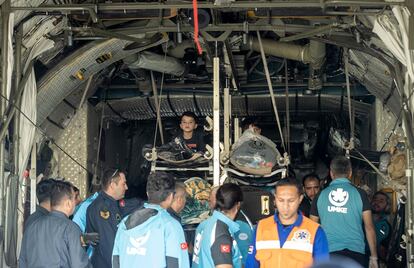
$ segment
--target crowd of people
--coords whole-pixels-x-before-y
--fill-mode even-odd
[[[212,189],[210,198],[211,216],[197,227],[194,238],[190,242],[183,229],[179,213],[185,206],[187,196],[186,187],[167,172],[155,172],[149,175],[146,189],[148,198],[147,202],[137,199],[123,199],[127,187],[125,174],[118,170],[108,170],[102,180],[102,190],[88,198],[76,207],[76,188],[70,182],[57,179],[47,179],[39,182],[36,193],[39,203],[37,210],[26,220],[18,267],[133,267],[139,264],[139,267],[217,267],[221,268],[240,267],[308,267],[333,259],[349,258],[353,260],[353,267],[378,267],[378,256],[384,256],[385,242],[391,230],[385,214],[391,204],[388,195],[382,192],[375,192],[371,204],[365,192],[351,184],[350,179],[352,172],[350,161],[345,157],[341,156],[333,159],[330,168],[332,183],[322,190],[317,175],[306,175],[301,186],[292,178],[283,179],[276,184],[274,198],[276,210],[274,215],[260,220],[252,232],[241,231],[244,221],[238,220],[243,199],[242,189],[237,184],[229,183]],[[308,212],[300,206],[308,209],[311,218],[306,217]],[[77,208],[72,221],[70,218]]]
[[[350,159],[338,155],[330,164],[331,183],[323,189],[321,181],[316,174],[305,175],[300,185],[295,178],[286,178],[279,181],[274,189],[275,214],[258,221],[254,229],[245,221],[246,215],[239,209],[244,201],[242,188],[231,182],[211,189],[209,201],[210,217],[199,224],[194,235],[184,231],[180,215],[187,201],[186,187],[167,172],[155,172],[148,175],[146,188],[147,202],[137,198],[123,199],[128,188],[125,173],[118,169],[107,170],[101,180],[101,189],[80,203],[78,188],[67,181],[59,179],[47,179],[39,182],[36,191],[39,204],[35,212],[26,220],[18,267],[91,267],[108,268],[112,267],[223,268],[253,268],[312,267],[335,259],[335,267],[344,262],[344,267],[378,267],[378,258],[386,257],[386,245],[391,229],[386,218],[390,205],[388,194],[381,192],[375,193],[370,203],[365,192],[351,183],[352,169]],[[194,132],[197,125],[194,113],[183,113],[180,126],[183,133],[179,135],[192,151],[200,152],[204,144]],[[260,129],[253,121],[245,125],[260,135]]]

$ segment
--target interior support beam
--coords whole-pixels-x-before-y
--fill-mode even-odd
[[[229,158],[230,154],[230,126],[231,106],[231,97],[229,93],[229,88],[227,84],[224,90],[223,104],[224,110],[224,140],[224,152],[222,160],[223,163],[226,163]]]
[[[116,29],[116,33],[121,34],[135,35],[137,34],[159,32],[193,32],[194,30],[193,26],[186,24],[181,24],[179,30],[175,23],[170,20],[163,20],[163,26],[155,25],[152,20],[144,26],[140,26]],[[270,24],[261,22],[249,23],[249,31],[287,31],[293,33],[300,33],[317,29],[320,27],[310,25],[280,24]],[[203,28],[203,32],[207,32],[240,31],[245,31],[245,27],[243,23],[220,23],[218,24],[211,24]],[[90,27],[71,27],[70,30],[80,32],[84,35],[89,34],[88,36],[95,37],[103,36],[97,32],[94,34]],[[334,27],[330,33],[331,35],[352,36],[351,34],[340,31],[336,31]],[[341,28],[342,25],[337,25],[337,28]],[[104,32],[111,32],[110,29]]]
[[[214,56],[213,61],[213,183],[215,187],[221,185],[220,178],[220,76],[219,78],[220,73],[219,58]]]
[[[7,78],[8,54],[8,49],[7,49],[9,38],[8,28],[10,11],[10,0],[6,0],[1,6],[0,16],[2,29],[1,33],[2,35],[0,39],[3,42],[0,42],[1,56],[2,83],[1,84],[1,93],[3,96],[7,96],[8,79]],[[5,145],[4,139],[1,139],[0,142],[0,230],[4,238],[5,230],[5,202],[5,176],[4,172],[5,164],[5,153],[4,149]],[[4,114],[6,110],[6,106],[7,104],[5,99],[2,96],[0,99],[0,117],[3,122],[4,118]],[[3,268],[3,262],[5,254],[5,240],[3,239],[0,245],[0,267]]]
[[[227,5],[215,5],[214,2],[198,2],[198,8],[203,9],[212,9],[235,8],[249,9],[260,8],[316,8],[339,7],[383,7],[393,5],[403,5],[403,2],[393,2],[377,0],[353,1],[336,0],[320,1],[321,0],[314,1],[304,0],[290,1],[281,0],[277,1],[237,1]],[[192,2],[174,1],[168,1],[166,2],[137,2],[92,4],[60,5],[47,5],[39,7],[20,7],[16,6],[12,7],[12,11],[21,10],[44,11],[86,11],[90,13],[92,18],[100,11],[113,11],[118,10],[122,11],[133,10],[183,9],[192,9]]]

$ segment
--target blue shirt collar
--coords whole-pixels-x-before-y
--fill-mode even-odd
[[[229,229],[232,234],[233,234],[239,231],[240,229],[239,224],[235,222],[222,213],[216,210],[213,213],[212,218],[215,219],[219,220],[225,223],[225,224],[229,226]]]
[[[293,227],[296,226],[296,227],[300,226],[303,220],[303,218],[302,214],[298,211],[298,216],[295,222],[291,225],[289,225]],[[275,213],[274,216],[275,223],[279,226],[283,226],[283,225],[280,221],[278,217],[278,213]]]
[[[338,178],[334,179],[331,183],[331,185],[345,183],[351,183],[349,179],[347,178]]]
[[[167,211],[159,205],[157,204],[148,203],[144,203],[144,207],[147,208],[156,209],[154,210],[161,211]]]

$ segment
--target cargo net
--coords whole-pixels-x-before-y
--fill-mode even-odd
[[[238,140],[234,143],[230,157],[230,161],[233,166],[239,170],[249,174],[258,175],[266,175],[272,173],[272,170],[277,166],[278,160],[282,157],[276,146],[270,139],[256,133],[252,129],[247,129]]]

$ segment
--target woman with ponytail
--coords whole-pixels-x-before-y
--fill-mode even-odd
[[[239,186],[232,183],[221,185],[217,191],[215,209],[212,216],[208,219],[200,224],[196,231],[196,235],[194,245],[193,264],[193,268],[213,267],[218,268],[242,268],[242,256],[235,240],[234,234],[239,231],[239,225],[234,221],[239,210],[243,199],[243,193]]]

